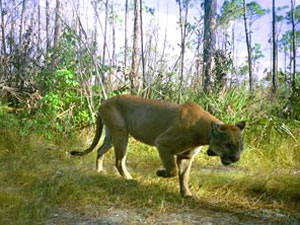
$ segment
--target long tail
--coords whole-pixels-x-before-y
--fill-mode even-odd
[[[83,152],[75,151],[71,151],[70,154],[73,155],[79,156],[83,156],[89,153],[95,148],[98,143],[102,133],[103,127],[103,122],[100,114],[98,114],[96,124],[96,133],[92,143],[90,147],[84,151]]]

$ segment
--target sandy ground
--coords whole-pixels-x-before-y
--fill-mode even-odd
[[[72,211],[61,208],[51,214],[49,219],[45,225],[123,225],[147,224],[154,225],[193,225],[197,224],[206,225],[233,225],[237,224],[254,225],[258,224],[263,225],[284,224],[299,225],[300,221],[293,219],[286,215],[281,214],[268,210],[263,210],[253,213],[254,212],[249,213],[245,212],[241,213],[219,212],[207,209],[198,209],[173,212],[160,213],[159,215],[151,213],[145,209],[124,209],[116,207],[100,207],[98,208],[90,207],[90,211],[84,212]]]

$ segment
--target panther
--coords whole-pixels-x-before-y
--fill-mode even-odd
[[[234,125],[230,124],[225,124],[195,103],[189,102],[182,104],[176,104],[129,95],[121,95],[105,100],[99,108],[96,125],[96,134],[90,147],[82,152],[72,151],[71,155],[83,156],[92,151],[98,143],[101,136],[104,124],[106,134],[103,143],[97,152],[96,165],[96,170],[99,172],[103,170],[103,161],[104,155],[113,145],[115,152],[115,164],[121,176],[127,179],[133,179],[126,167],[126,154],[129,135],[141,142],[151,146],[155,146],[159,153],[164,169],[157,171],[156,175],[165,178],[170,177],[179,176],[179,180],[180,192],[183,197],[188,197],[192,196],[188,183],[191,168],[194,157],[198,154],[202,146],[209,145],[207,152],[208,156],[219,156],[222,164],[226,166],[232,163],[239,161],[243,146],[242,134],[246,124],[244,120]]]

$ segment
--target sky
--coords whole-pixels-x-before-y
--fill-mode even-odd
[[[166,23],[168,27],[168,40],[173,43],[180,43],[180,33],[177,27],[176,23],[178,20],[179,11],[178,10],[178,5],[175,0],[168,0],[164,1],[154,0],[144,0],[144,5],[155,8],[159,15],[160,21],[161,26],[162,30]],[[268,41],[270,37],[271,32],[272,20],[272,14],[268,13],[254,23],[253,30],[252,43],[259,43],[262,45],[262,49],[264,56],[260,61],[258,67],[257,76],[261,78],[265,68],[270,68],[270,63],[271,47]],[[237,30],[239,38],[237,44],[238,58],[237,60],[238,64],[244,62],[247,56],[246,46],[245,42],[244,29],[242,21],[237,25]],[[198,17],[199,13],[203,13],[200,7],[200,3],[195,3],[195,1],[191,1],[194,3],[192,7],[189,12],[189,20],[192,21],[194,17]],[[257,0],[263,9],[268,9],[271,13],[272,5],[272,0]],[[276,0],[276,7],[288,6],[288,11],[290,8],[290,0]],[[290,29],[287,24],[280,24],[277,28],[280,33],[279,36],[284,33],[285,29]],[[279,67],[283,68],[284,64],[283,59],[283,54],[279,54]],[[219,12],[224,0],[217,0],[217,8]],[[300,4],[300,0],[295,0],[296,6]],[[246,0],[246,3],[252,2],[250,0]]]

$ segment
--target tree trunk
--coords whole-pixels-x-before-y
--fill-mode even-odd
[[[293,0],[291,0],[291,7],[292,29],[292,54],[293,52],[292,61],[293,66],[292,71],[292,86],[293,90],[295,90],[295,86],[296,70],[296,41],[295,24],[295,1]]]
[[[124,54],[124,66],[126,70],[127,64],[127,52],[128,44],[127,33],[128,17],[128,0],[126,0],[125,3],[125,30],[124,34],[125,33]]]
[[[167,14],[166,24],[164,37],[163,46],[162,53],[160,59],[160,67],[159,71],[161,72],[164,65],[163,60],[164,62],[165,51],[167,43],[167,39],[168,27],[168,20],[169,10],[168,6],[169,7],[167,3],[167,10],[166,14]]]
[[[14,39],[15,31],[15,17],[14,19],[15,11],[15,0],[12,0],[12,6],[11,19],[11,23],[10,38],[10,44],[9,42],[10,50],[10,54],[12,54],[14,43],[15,45],[15,37]]]
[[[30,58],[30,55],[33,49],[34,49],[34,45],[36,45],[36,43],[34,43],[34,38],[35,36],[33,31],[35,30],[34,25],[35,27],[35,22],[36,8],[37,6],[36,1],[33,6],[31,16],[30,23],[30,27],[28,28],[29,34],[28,39],[28,43],[31,44],[32,47],[29,47],[27,52],[26,53]]]
[[[55,25],[54,42],[54,48],[56,49],[58,46],[61,33],[61,0],[56,0],[56,10],[55,21]]]
[[[235,75],[236,71],[236,65],[235,60],[236,56],[235,51],[236,51],[235,40],[235,21],[233,22],[232,31],[232,59],[233,71],[234,71],[231,77],[231,82],[232,84],[233,80],[232,76]]]
[[[108,12],[109,8],[108,6],[109,0],[106,0],[105,3],[105,17],[104,34],[103,46],[102,61],[102,68],[101,75],[102,73],[102,78],[101,77],[98,79],[102,79],[102,81],[102,82],[107,85],[104,86],[108,87],[107,84],[111,85],[111,81],[109,76],[106,82],[104,82],[104,75],[105,73],[104,68],[106,57],[107,40],[107,30],[108,16]],[[108,88],[108,92],[110,89],[111,88]]]
[[[273,86],[272,90],[274,94],[276,93],[277,89],[277,85],[276,78],[277,80],[278,62],[278,53],[276,29],[276,19],[275,4],[275,0],[272,0],[272,38],[273,48],[272,61],[273,61],[272,66],[272,72],[273,70],[272,77],[272,82]]]
[[[204,15],[204,34],[203,55],[203,65],[204,87],[204,91],[205,93],[209,93],[211,89],[211,84],[213,76],[212,73],[214,65],[214,57],[216,41],[216,0],[205,0],[204,3],[205,14]]]
[[[40,64],[41,54],[41,13],[40,0],[37,0],[38,10],[38,20],[37,18],[38,26],[37,42],[37,58],[38,64]]]
[[[20,24],[19,40],[19,48],[21,48],[22,50],[23,46],[23,32],[24,24],[25,14],[26,4],[26,0],[23,0],[22,3],[21,21]]]
[[[59,45],[59,43],[61,32],[61,0],[56,0],[56,6],[55,23],[54,41],[53,48],[54,46],[54,51],[52,57],[52,66],[57,66],[57,49]]]
[[[113,0],[112,0],[111,5],[112,22],[112,50],[112,66],[115,67],[116,65],[116,58],[115,54],[116,50],[116,39],[115,22],[114,5]]]
[[[201,87],[203,87],[203,76],[201,76],[201,62],[200,58],[201,52],[200,54],[200,49],[202,41],[202,35],[200,35],[200,32],[196,32],[198,33],[197,35],[197,39],[196,56],[196,61],[195,65],[196,71],[196,75],[195,80],[197,81],[197,85],[196,88],[199,89]],[[198,89],[196,93],[200,93],[198,91]]]
[[[1,26],[2,42],[2,54],[6,55],[7,51],[6,50],[6,45],[5,30],[5,21],[4,16],[5,10],[3,8],[2,0],[0,0],[1,16]]]
[[[286,92],[288,90],[287,75],[287,51],[285,46],[284,48],[284,74],[285,86]]]
[[[131,89],[131,94],[133,94],[135,89],[138,85],[138,80],[139,60],[139,47],[140,27],[140,2],[139,0],[135,0],[134,3],[134,24],[133,43],[133,49],[132,60],[130,77]]]
[[[106,55],[107,39],[107,30],[108,14],[108,1],[110,0],[106,0],[105,3],[105,19],[104,34],[103,47],[102,62],[102,66],[104,66],[105,62]]]
[[[143,32],[143,28],[142,11],[142,0],[140,0],[140,29],[141,45],[141,51],[142,67],[142,83],[143,91],[146,87],[146,83],[145,70],[145,64],[144,47]]]
[[[49,51],[50,47],[50,21],[49,6],[49,0],[46,0],[46,10],[45,8],[46,16],[46,46],[47,52]]]
[[[181,36],[181,54],[180,52],[181,60],[180,74],[179,87],[179,91],[178,102],[180,105],[182,96],[183,80],[184,64],[185,46],[186,32],[187,18],[188,14],[189,0],[186,0],[185,3],[185,12],[183,16],[182,8],[183,9],[181,0],[178,1],[179,5],[179,14],[180,18]]]
[[[93,4],[94,12],[94,19],[93,23],[94,21],[93,27],[94,25],[93,32],[93,44],[92,53],[95,57],[96,56],[97,48],[97,40],[98,32],[97,19],[97,15],[96,11],[97,7],[97,3],[98,2],[94,1],[91,3]],[[78,12],[78,9],[77,10]]]
[[[253,85],[252,70],[252,58],[251,49],[251,45],[249,37],[248,27],[247,22],[246,5],[245,0],[243,0],[243,13],[244,25],[246,41],[248,57],[249,81],[249,89],[252,94],[253,89]]]

